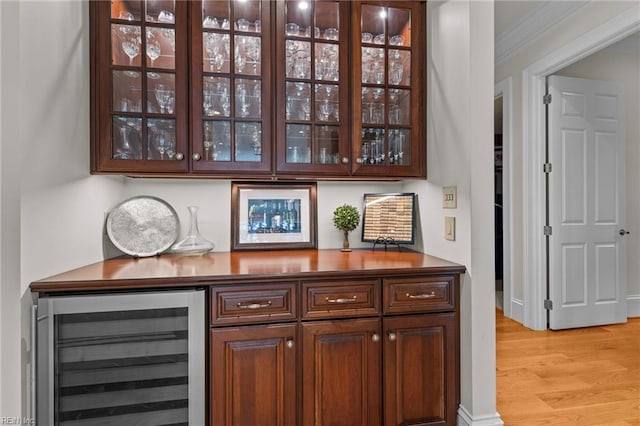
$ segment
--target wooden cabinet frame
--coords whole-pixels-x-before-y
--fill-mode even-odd
[[[175,1],[175,21],[176,149],[175,159],[162,161],[147,158],[146,153],[138,160],[114,158],[112,151],[112,70],[119,68],[111,65],[110,26],[110,2],[91,0],[89,6],[90,16],[91,166],[91,173],[154,177],[191,177],[256,179],[254,180],[304,178],[316,180],[350,179],[365,180],[393,180],[407,178],[426,178],[426,76],[424,72],[426,61],[426,1],[340,1],[340,63],[341,77],[339,139],[339,160],[335,163],[288,163],[286,159],[284,97],[285,78],[283,74],[284,52],[284,0],[262,2],[262,45],[273,47],[275,55],[264,53],[262,59],[262,116],[260,120],[262,132],[261,161],[203,161],[202,72],[201,26],[202,14],[198,2]],[[358,163],[361,153],[362,108],[359,101],[362,86],[360,63],[352,53],[360,51],[359,19],[363,3],[411,10],[412,17],[411,56],[411,123],[405,127],[411,131],[411,162],[407,165],[371,165]],[[146,107],[142,107],[142,119],[159,117],[146,114]],[[141,136],[143,149],[148,144],[144,129]],[[142,89],[146,93],[146,84],[143,78]]]

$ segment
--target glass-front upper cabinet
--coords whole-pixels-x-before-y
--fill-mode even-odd
[[[271,169],[271,85],[271,56],[268,49],[273,49],[270,34],[270,2],[257,0],[204,0],[190,2],[191,26],[191,129],[191,167],[194,172],[224,172],[270,173]]]
[[[187,141],[187,94],[186,3],[172,0],[140,1],[113,0],[109,2],[90,2],[92,10],[91,33],[99,52],[92,52],[93,75],[98,78],[92,79],[92,126],[94,148],[92,152],[93,167],[108,172],[124,172],[133,170],[144,173],[165,172],[184,172],[188,167],[185,156]]]
[[[424,176],[426,164],[425,107],[424,80],[426,76],[424,65],[426,39],[425,34],[425,2],[386,1],[382,2],[353,2],[352,24],[354,53],[359,56],[352,69],[353,93],[352,135],[354,160],[352,174],[357,175],[389,176],[400,177]]]
[[[348,140],[349,134],[347,125],[349,116],[348,53],[349,33],[348,28],[349,2],[289,0],[277,2],[275,30],[278,61],[275,66],[276,78],[276,140],[277,158],[276,172],[302,174],[317,176],[328,175],[345,175],[349,172],[350,157]]]

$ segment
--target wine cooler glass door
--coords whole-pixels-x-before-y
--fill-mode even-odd
[[[162,424],[203,425],[205,416],[204,403],[204,291],[182,291],[116,295],[44,297],[38,301],[37,330],[37,425],[91,425]]]

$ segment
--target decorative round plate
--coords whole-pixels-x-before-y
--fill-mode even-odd
[[[148,196],[137,196],[124,201],[109,212],[106,224],[107,233],[114,246],[126,254],[137,257],[145,257],[157,255],[171,247],[178,237],[179,227],[179,221],[175,210],[167,203],[159,198]]]

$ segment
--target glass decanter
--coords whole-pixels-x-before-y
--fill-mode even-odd
[[[204,238],[200,233],[198,226],[198,220],[197,216],[198,210],[198,206],[189,206],[188,209],[190,216],[190,223],[188,235],[177,243],[172,246],[171,250],[173,253],[177,253],[191,255],[198,255],[206,253],[214,249],[216,244]]]

